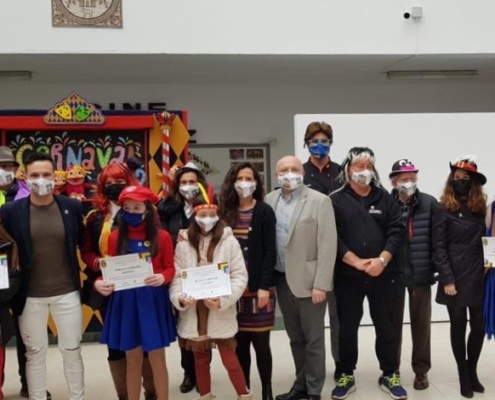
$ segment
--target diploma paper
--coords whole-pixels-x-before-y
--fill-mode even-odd
[[[228,263],[220,263],[186,269],[181,271],[182,287],[183,297],[192,297],[198,300],[207,298],[211,298],[223,296],[231,294],[230,273],[230,269]]]
[[[110,257],[100,260],[100,266],[104,280],[115,285],[115,291],[141,287],[145,286],[144,279],[153,273],[153,270],[149,253],[142,253],[140,254],[131,254],[127,255]]]
[[[8,289],[9,287],[9,279],[8,262],[7,255],[5,254],[0,254],[0,290],[3,289]]]
[[[485,267],[489,268],[495,266],[495,237],[483,237],[482,239],[484,255],[484,263]]]

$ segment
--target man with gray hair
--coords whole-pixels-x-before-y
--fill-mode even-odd
[[[399,286],[394,257],[402,247],[405,235],[405,229],[401,216],[400,207],[390,194],[381,187],[378,174],[375,168],[375,156],[372,150],[366,147],[354,147],[349,152],[341,167],[344,181],[344,186],[330,195],[334,207],[338,236],[338,249],[335,270],[335,292],[340,326],[339,335],[339,367],[341,376],[332,394],[333,399],[344,399],[356,389],[354,376],[358,355],[358,331],[363,313],[363,303],[365,296],[369,303],[370,314],[376,331],[376,352],[382,374],[379,379],[380,388],[396,400],[407,399],[407,393],[400,383],[400,377],[397,373],[396,341],[393,314],[396,310],[394,304]]]
[[[324,316],[325,318],[327,292],[332,289],[334,266],[337,248],[337,236],[332,203],[328,197],[303,185],[304,168],[301,161],[293,156],[286,156],[278,161],[276,174],[281,188],[269,193],[265,201],[273,208],[276,214],[277,263],[275,269],[276,290],[280,307],[289,339],[296,370],[296,378],[289,392],[276,396],[276,400],[320,400],[326,376],[325,359]]]

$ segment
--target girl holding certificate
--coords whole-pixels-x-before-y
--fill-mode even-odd
[[[209,203],[209,199],[203,187],[199,186],[206,204],[195,204],[193,211],[194,218],[188,228],[186,237],[177,243],[175,258],[177,272],[170,288],[170,294],[173,304],[179,311],[178,331],[180,345],[194,352],[197,384],[201,395],[200,400],[212,400],[210,366],[211,348],[218,348],[223,364],[240,399],[251,400],[252,396],[246,384],[244,374],[235,351],[236,343],[235,336],[238,330],[236,304],[244,291],[247,283],[247,273],[241,249],[230,228],[220,221],[217,212],[217,206]],[[231,295],[197,300],[190,296],[184,296],[181,278],[182,272],[190,268],[198,268],[213,264],[226,265],[230,274]]]
[[[264,197],[263,185],[259,174],[252,164],[247,162],[238,164],[230,169],[225,178],[220,196],[219,216],[233,229],[234,234],[241,246],[249,277],[248,286],[239,301],[237,318],[239,327],[239,331],[236,336],[238,344],[236,351],[244,372],[248,387],[250,387],[251,347],[252,342],[255,351],[258,369],[262,385],[262,400],[273,400],[271,384],[272,372],[272,356],[270,346],[270,331],[274,328],[275,316],[275,293],[273,285],[273,277],[276,260],[276,218],[273,209],[263,201]]]
[[[450,320],[450,335],[452,348],[458,369],[461,395],[468,398],[473,397],[473,392],[483,393],[484,389],[477,376],[477,365],[484,341],[483,316],[483,289],[484,267],[482,238],[485,234],[486,197],[483,192],[482,186],[486,183],[486,177],[478,171],[473,156],[466,156],[450,164],[451,173],[448,178],[439,204],[434,207],[432,215],[432,237],[433,259],[439,275],[439,281],[436,302],[447,306]],[[466,334],[468,311],[469,316],[470,331],[466,345]]]
[[[84,271],[88,278],[83,287],[83,300],[87,296],[89,300],[86,304],[92,308],[99,309],[104,320],[108,301],[101,304],[92,303],[101,303],[101,299],[96,298],[94,290],[91,284],[97,277],[101,275],[100,270],[99,260],[108,256],[108,241],[111,231],[118,229],[120,218],[121,207],[117,204],[120,194],[126,186],[135,186],[139,184],[134,172],[141,164],[130,159],[125,163],[115,163],[107,165],[98,176],[97,191],[95,209],[89,212],[85,219],[84,244],[81,249],[81,257],[87,267]],[[108,348],[108,362],[115,389],[119,400],[127,400],[126,365],[125,352],[118,349]],[[142,377],[145,394],[145,400],[157,400],[151,368],[146,354],[143,362]],[[101,281],[96,285],[103,285]],[[90,301],[95,297],[97,301]]]
[[[102,333],[101,341],[109,346],[126,352],[127,366],[127,392],[129,400],[136,400],[140,399],[141,372],[143,360],[143,352],[147,351],[152,370],[157,396],[160,400],[168,400],[168,376],[164,348],[176,339],[176,331],[167,286],[171,281],[175,272],[173,260],[173,245],[171,237],[166,231],[158,228],[156,224],[157,217],[154,205],[158,200],[158,196],[149,189],[141,186],[125,187],[120,195],[118,203],[122,208],[122,220],[118,230],[114,230],[110,235],[108,243],[108,255],[113,256],[137,253],[150,256],[154,274],[148,276],[143,282],[147,286],[117,291],[111,295]],[[96,285],[101,294],[108,295],[113,292],[114,286],[106,282]]]

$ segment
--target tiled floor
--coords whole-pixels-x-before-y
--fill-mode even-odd
[[[445,323],[435,323],[432,329],[433,368],[430,373],[430,388],[420,392],[412,389],[413,375],[409,366],[411,345],[407,325],[404,334],[402,377],[410,399],[427,400],[463,399],[460,395],[457,381],[455,363],[451,352],[448,333],[449,325]],[[377,384],[379,372],[374,352],[374,332],[372,327],[363,327],[360,333],[360,357],[356,377],[358,390],[348,398],[354,400],[367,400],[390,399],[387,395],[380,390]],[[110,400],[116,399],[106,361],[106,349],[103,345],[86,343],[82,345],[86,372],[86,399]],[[272,338],[272,346],[274,358],[273,386],[276,393],[280,393],[290,388],[293,379],[294,369],[287,337],[285,331],[274,331]],[[480,378],[486,389],[486,393],[482,395],[475,394],[475,399],[495,399],[495,346],[493,342],[486,342],[480,362]],[[56,347],[51,347],[48,354],[48,388],[52,392],[54,400],[67,399],[66,389],[61,360]],[[198,397],[195,393],[181,394],[178,389],[182,376],[178,347],[174,345],[166,351],[171,385],[170,400],[186,400]],[[213,388],[218,400],[232,400],[237,399],[216,353],[212,364]],[[8,348],[7,353],[6,380],[4,387],[5,400],[20,399],[17,372],[17,364],[14,349]],[[330,399],[330,392],[333,387],[332,375],[333,371],[331,357],[327,357],[327,379],[322,398],[326,400]],[[253,387],[255,395],[260,393],[259,377],[253,364]]]

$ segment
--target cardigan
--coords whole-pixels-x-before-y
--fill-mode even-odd
[[[236,303],[242,295],[246,287],[248,276],[240,245],[233,235],[231,228],[226,227],[222,236],[214,251],[213,264],[228,262],[230,269],[231,295],[220,296],[220,308],[209,310],[206,337],[213,339],[228,339],[234,337],[238,330]],[[197,309],[195,304],[185,308],[179,303],[179,298],[182,294],[181,270],[191,268],[197,268],[199,263],[196,249],[186,239],[177,243],[175,256],[176,274],[169,288],[170,298],[174,306],[179,310],[178,331],[179,336],[184,339],[194,339],[198,337],[198,322]]]

